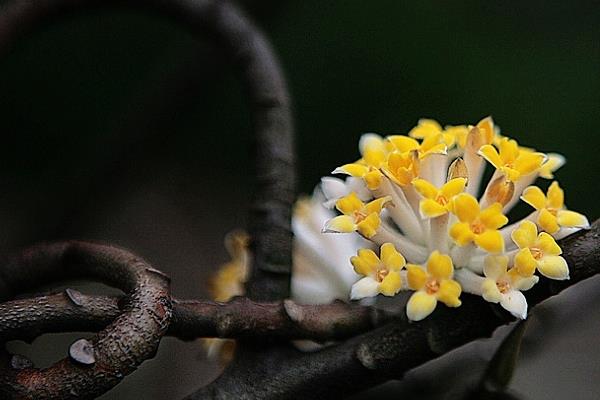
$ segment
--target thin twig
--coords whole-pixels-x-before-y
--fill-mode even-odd
[[[208,300],[173,300],[173,314],[167,334],[183,340],[191,340],[203,337],[233,338],[237,339],[250,337],[259,338],[308,339],[317,341],[340,340],[365,332],[392,319],[394,315],[370,307],[340,302],[324,305],[299,305],[290,300],[272,303],[258,303],[240,296],[225,304]],[[125,304],[124,297],[95,296],[83,294],[75,290],[68,289],[63,292],[39,297],[15,300],[0,304],[0,342],[16,339],[31,341],[42,334],[75,331],[97,331],[108,325],[122,312]]]

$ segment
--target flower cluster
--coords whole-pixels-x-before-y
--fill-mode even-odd
[[[462,291],[481,296],[489,302],[498,303],[518,318],[526,318],[527,304],[522,292],[538,283],[536,272],[550,279],[569,279],[569,269],[556,240],[589,225],[585,216],[565,209],[563,192],[556,180],[550,184],[546,194],[534,184],[537,178],[553,179],[553,172],[564,164],[564,158],[557,154],[545,154],[520,145],[513,139],[502,135],[488,116],[473,126],[443,126],[432,120],[422,120],[406,135],[381,136],[369,133],[362,136],[359,143],[360,160],[335,169],[332,173],[348,175],[346,179],[324,178],[320,186],[326,198],[325,205],[334,206],[340,214],[325,221],[322,233],[356,233],[373,244],[360,250],[349,260],[359,278],[351,287],[350,298],[360,299],[379,295],[392,296],[404,290],[414,291],[407,304],[407,316],[417,322],[432,313],[439,301],[450,307],[461,306],[460,296]],[[510,224],[506,215],[520,198],[535,210],[524,219]],[[482,184],[486,163],[495,169],[488,181]]]

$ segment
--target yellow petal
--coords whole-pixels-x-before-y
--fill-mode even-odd
[[[346,233],[355,232],[356,228],[355,222],[353,217],[342,215],[343,216],[338,216],[331,219],[326,222],[322,232],[328,233],[333,232],[342,233]]]
[[[475,235],[474,242],[481,248],[491,253],[501,253],[504,249],[504,240],[502,235],[499,231],[495,230],[487,230],[481,234]]]
[[[502,167],[504,163],[496,149],[496,148],[489,144],[485,144],[479,149],[478,153],[494,166],[494,167],[498,169]]]
[[[452,225],[450,229],[449,233],[452,239],[460,246],[464,246],[469,243],[472,242],[475,236],[471,230],[469,224],[460,222],[459,222]]]
[[[455,142],[457,143],[459,147],[464,148],[466,144],[467,136],[469,132],[468,128],[463,125],[461,126],[446,126],[444,131],[445,135],[443,136],[450,135],[453,137]],[[444,136],[444,140],[448,147],[451,147],[453,143],[450,143]]]
[[[365,175],[369,170],[368,166],[355,163],[347,164],[342,166],[335,169],[332,173],[335,174],[345,174],[356,177],[361,177]]]
[[[569,279],[569,271],[568,266],[566,261],[563,257],[559,256],[545,256],[539,260],[538,265],[538,269],[541,274],[549,278],[558,280],[562,280]]]
[[[381,153],[385,153],[386,149],[385,148],[384,141],[382,137],[376,134],[372,133],[367,133],[362,135],[359,141],[359,150],[364,159],[365,158],[365,154],[369,152]]]
[[[415,139],[402,135],[393,135],[386,138],[392,144],[395,149],[403,153],[413,150],[419,149],[420,145]]]
[[[433,312],[437,304],[437,299],[433,296],[426,293],[422,291],[414,292],[410,298],[407,304],[407,315],[410,320],[415,321],[419,321],[425,318]]]
[[[541,232],[539,236],[537,241],[537,245],[540,249],[544,255],[558,256],[563,253],[560,247],[552,236],[545,232]]]
[[[487,255],[484,260],[484,273],[485,277],[489,278],[496,281],[501,277],[506,274],[508,267],[508,257],[503,255]]]
[[[420,203],[420,211],[423,217],[428,218],[433,218],[442,215],[446,214],[448,211],[446,207],[431,199],[423,199]]]
[[[521,197],[522,200],[530,205],[537,210],[543,209],[546,205],[546,198],[544,194],[541,189],[536,186],[529,186],[523,191],[523,195]]]
[[[384,151],[372,150],[367,150],[363,155],[363,159],[367,165],[371,166],[372,167],[379,168],[386,158],[386,154]]]
[[[497,286],[495,280],[487,278],[483,281],[482,286],[482,296],[486,301],[494,303],[498,303],[502,300],[502,295]]]
[[[548,200],[547,206],[556,209],[562,209],[564,205],[564,192],[560,187],[557,181],[554,181],[549,187],[547,193],[547,202]]]
[[[442,254],[438,250],[432,252],[427,262],[427,269],[430,275],[434,277],[439,280],[448,279],[452,277],[453,271],[453,266],[452,259],[448,255]]]
[[[363,176],[363,178],[369,190],[375,190],[379,188],[381,184],[383,176],[383,174],[377,169],[373,169],[367,173]]]
[[[438,194],[438,189],[431,183],[424,179],[415,179],[411,182],[419,194],[425,198],[429,199],[433,199],[435,200]]]
[[[472,223],[478,216],[480,212],[480,208],[478,203],[476,199],[471,195],[466,193],[461,193],[451,199],[450,206],[451,210],[458,218],[462,222]]]
[[[379,289],[380,293],[386,296],[393,296],[399,292],[401,288],[402,284],[402,280],[400,274],[394,271],[388,272],[388,274],[379,285]]]
[[[463,178],[455,178],[450,180],[445,184],[444,184],[440,190],[442,196],[448,200],[462,192],[463,192],[467,182],[467,179]]]
[[[557,221],[557,217],[550,213],[546,208],[542,208],[539,213],[537,222],[540,227],[545,231],[551,234],[556,233],[559,229],[559,225]]]
[[[447,279],[440,282],[440,287],[437,293],[436,292],[437,299],[449,307],[457,307],[461,305],[461,301],[459,299],[462,289],[460,285],[457,281]]]
[[[515,256],[514,265],[520,275],[527,277],[533,275],[537,266],[537,262],[532,255],[529,248],[524,248],[519,250]]]
[[[363,208],[364,204],[358,197],[355,192],[353,192],[348,195],[339,199],[336,203],[336,207],[339,211],[345,215],[353,215],[355,211],[359,211]]]
[[[445,143],[440,143],[433,145],[429,147],[425,147],[425,141],[429,140],[430,139],[426,139],[423,144],[421,148],[422,151],[421,158],[423,158],[432,154],[446,154],[447,152],[447,147]]]
[[[383,196],[385,197],[378,198],[372,201],[365,205],[365,210],[366,210],[368,214],[373,213],[375,213],[379,214],[384,206],[389,202],[391,201],[391,197],[389,196]]]
[[[360,249],[357,256],[351,257],[350,261],[353,266],[356,273],[366,276],[370,275],[376,271],[380,263],[380,261],[376,254],[370,249]]]
[[[557,214],[557,221],[560,226],[565,227],[576,227],[585,228],[589,227],[589,223],[586,217],[579,213],[573,211],[565,210],[560,210]]]
[[[511,234],[511,238],[520,249],[524,248],[533,247],[535,244],[538,234],[536,225],[533,222],[525,220],[520,224],[518,228],[514,230]]]
[[[494,203],[481,212],[479,217],[482,223],[489,229],[494,230],[498,229],[503,226],[508,222],[508,218],[502,214],[502,207],[500,203]]]
[[[362,221],[356,225],[356,230],[363,236],[368,239],[372,237],[376,234],[381,222],[379,215],[376,213],[371,213]]]
[[[412,129],[409,133],[409,136],[414,138],[421,139],[428,137],[432,135],[438,134],[442,132],[442,128],[438,122],[432,119],[420,119],[417,126]]]
[[[546,154],[535,152],[531,153],[521,151],[519,156],[514,163],[515,170],[516,168],[522,176],[528,175],[540,169],[542,165],[547,158]]]
[[[407,282],[410,289],[417,290],[422,289],[425,285],[427,281],[428,277],[427,272],[423,270],[420,266],[412,264],[407,264]]]
[[[504,137],[506,138],[502,138],[499,144],[499,155],[502,160],[502,165],[509,164],[513,164],[516,159],[518,158],[519,154],[519,149],[518,144],[515,140],[511,139]]]
[[[406,261],[404,257],[398,252],[392,243],[385,243],[381,246],[380,253],[381,260],[383,264],[391,270],[399,270],[406,265]]]

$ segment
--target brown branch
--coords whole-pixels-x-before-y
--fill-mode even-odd
[[[0,8],[0,54],[7,52],[19,37],[57,18],[87,9],[118,5],[152,11],[173,18],[194,33],[212,38],[236,67],[247,92],[252,110],[254,128],[256,171],[254,200],[251,215],[250,230],[253,241],[253,268],[247,291],[250,297],[257,300],[276,300],[288,297],[289,293],[292,253],[291,211],[295,195],[295,161],[293,147],[293,130],[289,96],[281,69],[270,46],[260,31],[236,7],[226,0],[21,0],[11,2]]]
[[[85,278],[101,281],[121,289],[127,294],[122,311],[116,319],[89,341],[75,342],[81,346],[71,346],[70,357],[62,360],[47,369],[41,370],[29,367],[21,369],[12,368],[7,357],[0,356],[0,395],[5,399],[84,399],[93,398],[105,392],[120,382],[124,376],[134,371],[138,365],[155,354],[160,340],[167,330],[171,316],[171,307],[168,278],[142,259],[125,250],[112,246],[82,242],[67,242],[51,244],[43,244],[29,249],[3,266],[4,284],[15,292],[27,291],[37,286],[66,279]],[[42,303],[27,310],[16,309],[0,317],[1,326],[13,326],[21,314],[43,320],[46,310]]]
[[[428,318],[418,323],[393,322],[334,346],[315,353],[302,353],[288,346],[265,349],[259,346],[246,345],[243,357],[237,357],[225,373],[214,382],[190,396],[188,400],[233,398],[260,399],[294,399],[341,398],[393,378],[400,379],[405,372],[455,348],[476,339],[489,336],[497,327],[510,321],[507,313],[476,296],[463,294],[461,307],[454,309],[441,306]],[[563,255],[570,265],[571,279],[557,284],[545,279],[537,285],[531,295],[527,292],[528,301],[532,306],[565,288],[600,272],[600,220],[597,220],[589,231],[581,231],[559,242],[564,251]]]
[[[238,338],[251,337],[297,339],[309,339],[317,341],[341,340],[369,330],[393,318],[391,314],[370,307],[340,302],[317,306],[297,304],[289,300],[273,303],[258,303],[240,296],[225,304],[208,300],[173,300],[172,318],[167,334],[183,340],[193,340],[201,337]],[[75,331],[97,331],[108,325],[124,311],[124,298],[86,295],[71,289],[60,293],[33,298],[15,300],[0,304],[0,342],[16,339],[31,341],[42,334]]]

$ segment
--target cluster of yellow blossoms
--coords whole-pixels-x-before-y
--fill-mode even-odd
[[[569,279],[569,269],[555,240],[590,225],[584,215],[565,209],[563,192],[556,181],[551,183],[546,194],[532,183],[538,178],[553,179],[553,172],[564,164],[564,158],[557,154],[544,154],[519,145],[515,140],[500,135],[491,118],[487,117],[473,126],[443,126],[432,120],[422,120],[406,135],[381,136],[374,134],[364,134],[359,141],[360,160],[335,169],[332,173],[349,175],[346,179],[324,178],[321,185],[326,205],[335,206],[340,214],[327,220],[322,230],[326,233],[357,233],[374,245],[360,249],[350,260],[359,279],[351,286],[350,296],[353,300],[382,294],[390,297],[404,290],[414,291],[407,304],[407,317],[415,322],[431,314],[439,301],[450,307],[461,306],[460,296],[462,291],[482,296],[487,301],[498,303],[518,318],[526,318],[527,304],[522,292],[530,288],[539,280],[535,272],[552,279]],[[536,209],[523,220],[510,224],[506,214],[521,199]],[[495,169],[486,185],[481,185],[486,161]]]

